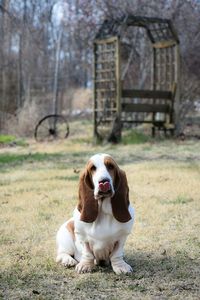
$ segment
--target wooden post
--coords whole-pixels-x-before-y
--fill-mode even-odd
[[[116,96],[117,112],[118,116],[122,115],[121,114],[121,78],[120,61],[120,43],[118,37],[116,40]]]
[[[175,97],[174,102],[175,100],[174,107],[174,114],[175,130],[177,136],[180,132],[180,121],[179,117],[180,99],[180,63],[180,50],[179,45],[178,43],[175,47],[175,74],[176,92]]]
[[[97,115],[96,108],[97,110],[96,100],[97,102],[96,95],[96,54],[97,56],[96,51],[97,46],[95,42],[94,41],[93,48],[93,125],[94,123],[93,132],[93,136],[96,141],[97,139]]]
[[[120,42],[119,38],[116,38],[116,97],[117,111],[116,122],[118,122],[117,129],[118,127],[117,133],[116,131],[117,136],[116,137],[119,142],[121,139],[121,89],[122,91],[121,84],[121,57],[120,46]]]
[[[156,84],[157,72],[157,58],[156,51],[157,51],[153,46],[153,50],[152,67],[152,88],[155,92],[156,88]],[[155,134],[155,113],[153,113],[152,118],[152,135],[154,138]],[[155,98],[154,100],[153,98],[153,104],[157,103],[156,102]]]

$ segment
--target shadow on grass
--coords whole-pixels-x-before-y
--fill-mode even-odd
[[[2,297],[12,299],[13,295],[19,296],[23,299],[37,294],[46,299],[62,299],[63,294],[65,299],[106,299],[130,299],[133,295],[141,299],[145,296],[150,298],[155,297],[168,297],[172,296],[183,297],[188,297],[195,300],[199,289],[198,282],[200,266],[198,260],[193,260],[181,252],[174,257],[169,257],[164,254],[156,257],[156,253],[145,253],[137,252],[132,255],[126,257],[128,263],[133,266],[134,272],[130,275],[118,275],[114,274],[110,267],[103,268],[98,266],[92,274],[76,274],[74,268],[70,269],[66,269],[62,266],[55,264],[52,258],[47,260],[45,265],[45,258],[41,266],[31,266],[23,270],[24,260],[22,265],[14,265],[8,270],[1,275],[1,281]]]
[[[132,275],[133,282],[135,281],[138,285],[142,284],[141,288],[142,287],[152,292],[157,289],[158,292],[167,291],[173,294],[182,294],[182,292],[187,292],[191,294],[191,295],[197,293],[200,287],[198,279],[200,275],[200,261],[197,259],[193,259],[183,252],[176,253],[176,256],[168,256],[165,250],[161,254],[155,253],[145,253],[137,252],[132,255],[134,256],[127,256],[127,262],[132,265],[134,271]]]

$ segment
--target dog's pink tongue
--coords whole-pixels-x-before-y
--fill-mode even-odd
[[[100,182],[99,185],[99,189],[100,191],[105,193],[106,192],[110,190],[110,184],[107,180],[106,182]]]

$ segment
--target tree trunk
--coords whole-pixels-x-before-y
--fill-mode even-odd
[[[22,37],[20,33],[19,38],[19,46],[18,63],[18,91],[17,104],[17,108],[21,107],[23,102],[23,82],[22,65]]]
[[[53,114],[57,114],[58,112],[58,75],[59,71],[60,53],[61,44],[62,34],[62,28],[60,28],[59,32],[58,41],[57,39],[56,54],[55,66],[54,75],[54,83],[53,100]]]
[[[9,102],[7,101],[8,95],[8,76],[7,71],[8,65],[7,67],[8,62],[9,42],[9,33],[8,35],[9,27],[9,21],[8,16],[6,12],[8,9],[10,0],[3,0],[2,3],[2,7],[6,10],[2,10],[2,58],[1,56],[2,62],[2,96],[0,102],[0,131],[2,131],[5,122],[6,114],[6,104]]]

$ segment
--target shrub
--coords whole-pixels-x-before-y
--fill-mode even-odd
[[[140,144],[148,142],[150,139],[151,138],[138,130],[131,129],[131,130],[124,131],[122,138],[122,143],[125,144]]]

